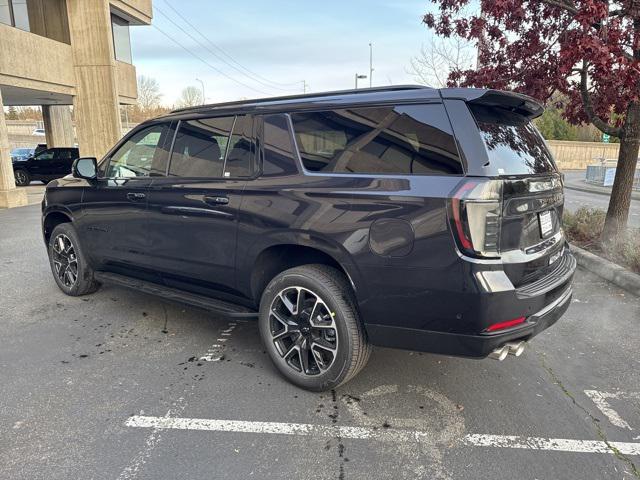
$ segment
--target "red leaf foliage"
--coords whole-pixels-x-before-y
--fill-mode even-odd
[[[423,22],[438,34],[447,37],[456,35],[479,44],[479,69],[451,72],[449,82],[451,86],[473,86],[487,88],[510,89],[524,93],[546,102],[555,91],[566,95],[565,116],[573,123],[592,122],[585,111],[580,91],[580,76],[578,72],[585,64],[588,72],[588,87],[594,114],[606,121],[623,121],[628,104],[640,97],[640,7],[635,0],[611,2],[603,0],[480,0],[478,9],[478,0],[431,0],[437,7],[437,12],[424,15]],[[474,7],[478,13],[470,16],[464,12]]]

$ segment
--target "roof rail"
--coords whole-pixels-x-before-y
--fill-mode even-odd
[[[410,90],[419,89],[431,89],[431,87],[419,85],[393,85],[395,86],[375,87],[332,91],[317,93],[311,93],[292,95],[260,98],[226,102],[222,103],[210,104],[181,108],[170,111],[173,113],[192,112],[225,106],[230,106],[246,104],[248,105],[252,104],[279,101],[324,97],[340,95],[363,94],[390,91]]]

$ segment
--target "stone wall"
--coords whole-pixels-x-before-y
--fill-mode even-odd
[[[562,170],[570,170],[574,169],[581,170],[586,170],[587,166],[596,162],[598,158],[617,159],[620,144],[614,143],[584,142],[568,141],[548,140],[547,143],[554,156],[558,166]]]

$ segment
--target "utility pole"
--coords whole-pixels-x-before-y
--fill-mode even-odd
[[[205,96],[205,88],[204,83],[201,79],[197,78],[195,80],[201,83],[202,89],[202,103],[203,105],[206,103]]]
[[[372,81],[374,68],[373,67],[373,45],[370,41],[369,45],[370,49],[370,60],[369,79],[369,83],[370,89],[372,86]]]
[[[361,79],[366,79],[367,77],[367,75],[360,74],[356,73],[355,76],[355,89],[358,89],[358,80]]]
[[[302,80],[301,82],[303,85],[303,93],[306,93],[308,85],[306,81],[307,80]]]

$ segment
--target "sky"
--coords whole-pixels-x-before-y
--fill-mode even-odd
[[[165,105],[173,105],[186,85],[201,88],[198,78],[204,83],[206,100],[211,103],[238,99],[303,93],[303,79],[307,84],[307,91],[315,92],[354,88],[355,73],[369,75],[369,43],[373,42],[373,86],[415,83],[414,75],[408,72],[411,58],[419,53],[421,45],[429,40],[431,34],[420,20],[429,7],[429,0],[325,0],[321,1],[289,0],[154,0],[153,26],[131,26],[132,58],[138,74],[153,77],[158,81]],[[361,87],[370,85],[367,79],[359,81]]]

